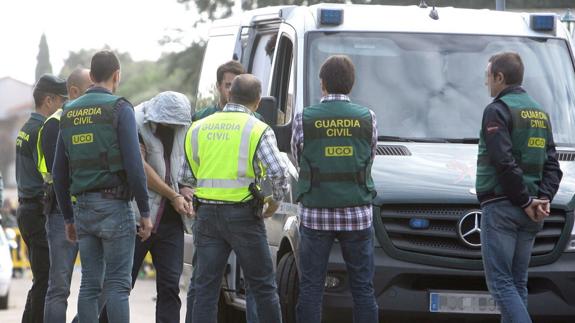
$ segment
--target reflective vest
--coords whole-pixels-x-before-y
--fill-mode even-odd
[[[512,144],[512,156],[523,172],[523,183],[527,188],[530,195],[534,196],[538,195],[539,185],[542,178],[543,167],[547,157],[547,146],[550,130],[549,117],[531,97],[525,93],[513,93],[502,96],[499,100],[506,104],[511,114],[512,124],[511,138]],[[486,147],[483,129],[480,133],[478,153],[476,183],[476,192],[481,193],[491,193],[497,195],[503,195],[503,190],[497,178],[497,173],[489,158]]]
[[[370,205],[376,193],[371,175],[372,140],[373,130],[371,113],[367,108],[344,101],[330,101],[303,109],[303,131],[304,139],[303,150],[299,157],[299,179],[297,185],[297,200],[302,203],[304,207],[313,208],[337,208]]]
[[[117,186],[121,181],[120,172],[124,170],[122,162],[117,134],[117,112],[116,103],[123,98],[105,93],[87,93],[75,100],[68,103],[64,106],[60,124],[60,131],[69,161],[71,180],[70,192],[75,195],[86,191]]]
[[[184,147],[187,161],[197,181],[195,195],[201,199],[231,202],[242,202],[252,198],[249,188],[250,184],[255,182],[254,159],[257,147],[264,132],[269,126],[244,112],[219,112],[201,120],[194,122],[187,132]]]
[[[41,142],[42,144],[42,138],[43,126],[39,129],[37,143],[38,162],[37,166],[38,170],[42,176],[45,183],[52,184],[53,182],[52,176],[47,167],[44,153],[42,147]],[[54,119],[59,122],[62,114],[62,109],[58,109],[55,113],[52,114],[49,118],[45,120],[44,124],[46,124],[49,120]]]

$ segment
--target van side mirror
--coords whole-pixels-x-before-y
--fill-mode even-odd
[[[260,114],[268,125],[276,125],[277,122],[278,110],[276,98],[272,96],[265,96],[261,98],[257,112]]]

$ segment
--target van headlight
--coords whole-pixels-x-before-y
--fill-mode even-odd
[[[574,225],[571,232],[570,237],[569,239],[566,247],[565,252],[575,252],[575,225]]]

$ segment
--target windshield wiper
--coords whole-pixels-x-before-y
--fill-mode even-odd
[[[472,144],[478,144],[479,142],[479,138],[450,138],[445,140],[450,143],[455,143]]]
[[[442,138],[435,138],[413,137],[406,137],[392,136],[380,135],[382,136],[378,136],[378,140],[383,141],[407,142],[413,142],[434,143],[444,143],[448,142],[446,139]]]
[[[403,137],[395,136],[391,136],[382,135],[378,136],[378,138],[379,141],[386,141],[405,142],[409,142],[412,141],[408,139]]]

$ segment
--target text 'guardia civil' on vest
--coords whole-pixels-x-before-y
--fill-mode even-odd
[[[18,147],[22,147],[22,142],[24,141],[28,142],[29,140],[29,134],[23,131],[19,131],[18,136],[16,140],[16,146]]]
[[[101,107],[85,107],[87,108],[75,109],[71,110],[66,113],[66,117],[69,119],[73,119],[73,124],[76,125],[93,124],[92,116],[98,115],[102,115],[102,111]]]
[[[359,120],[353,119],[333,119],[329,120],[316,120],[313,125],[318,129],[326,128],[326,136],[331,137],[350,137],[352,136],[350,128],[361,128]]]

